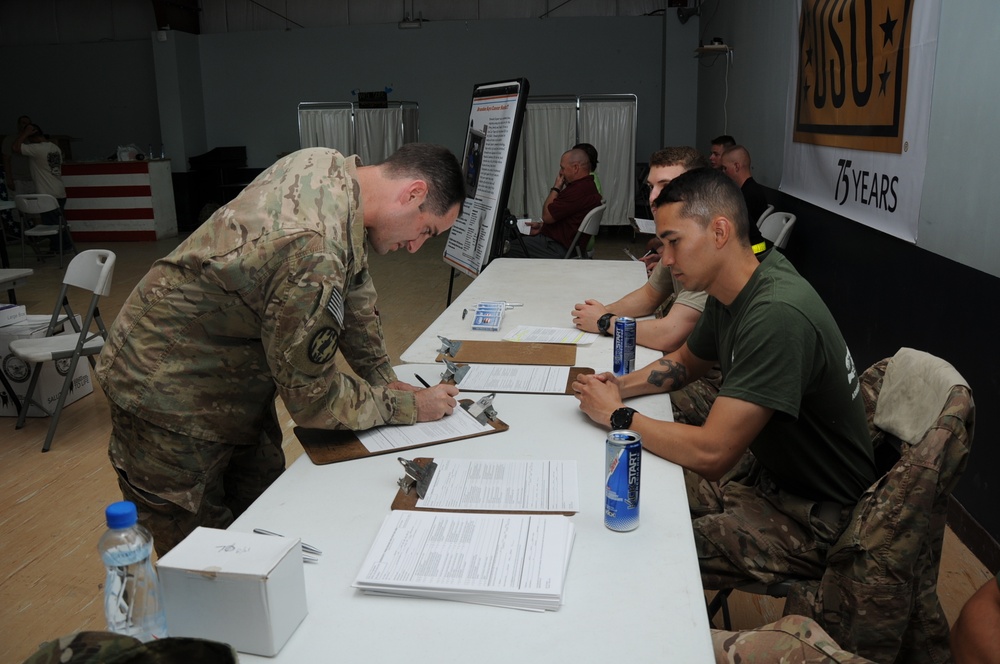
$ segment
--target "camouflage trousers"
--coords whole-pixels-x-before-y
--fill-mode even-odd
[[[705,422],[709,412],[719,392],[722,382],[721,368],[716,365],[704,376],[681,389],[669,393],[671,401],[674,421],[695,426],[702,426]]]
[[[790,615],[756,629],[738,632],[712,630],[712,640],[717,664],[771,664],[777,662],[788,664],[871,664],[870,660],[843,650],[815,621],[802,616]]]
[[[769,584],[789,578],[819,578],[825,569],[827,552],[846,525],[853,507],[818,502],[790,494],[777,488],[766,472],[758,467],[751,452],[747,452],[735,468],[718,482],[711,482],[688,470],[684,471],[699,563],[705,589],[735,588],[754,582]]]
[[[152,532],[157,553],[162,556],[198,526],[226,528],[284,471],[282,435],[273,406],[257,437],[242,444],[233,444],[197,439],[161,428],[111,403],[112,432],[109,447],[109,456],[118,476],[118,482],[124,498],[137,504],[140,522]]]

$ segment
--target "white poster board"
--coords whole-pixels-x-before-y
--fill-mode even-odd
[[[467,193],[462,212],[451,229],[443,258],[447,264],[475,279],[491,258],[501,254],[504,228],[498,221],[504,220],[511,183],[515,157],[514,152],[519,141],[525,102],[528,92],[528,83],[525,79],[475,85],[473,94],[462,167]]]

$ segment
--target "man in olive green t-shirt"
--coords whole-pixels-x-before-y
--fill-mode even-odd
[[[573,386],[583,411],[597,423],[639,431],[645,449],[685,467],[697,551],[704,585],[708,589],[731,588],[750,581],[769,583],[789,577],[818,577],[826,566],[826,551],[839,535],[860,495],[875,480],[875,469],[857,373],[843,337],[821,298],[781,254],[773,253],[759,263],[750,246],[746,206],[738,187],[724,175],[711,169],[697,169],[675,178],[657,198],[657,234],[665,243],[663,262],[686,289],[708,291],[707,307],[684,345],[650,366],[620,378],[608,374],[580,376]],[[625,406],[623,398],[679,389],[707,371],[716,361],[722,365],[723,384],[703,426],[658,421]],[[755,458],[756,472],[745,472],[740,461]]]

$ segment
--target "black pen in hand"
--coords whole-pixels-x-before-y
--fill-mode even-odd
[[[430,388],[431,387],[427,381],[423,379],[420,375],[415,375],[416,379],[426,388]]]

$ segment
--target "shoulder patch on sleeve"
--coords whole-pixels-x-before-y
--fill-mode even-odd
[[[337,342],[337,333],[332,327],[323,327],[316,331],[311,338],[308,345],[307,355],[310,361],[316,364],[325,364],[331,360],[335,354],[338,347]]]

